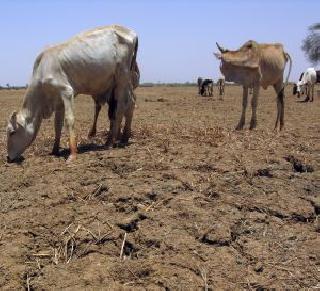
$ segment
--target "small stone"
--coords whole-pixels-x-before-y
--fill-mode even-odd
[[[263,270],[263,266],[261,262],[259,262],[255,265],[254,270],[254,271],[258,272],[262,272]]]

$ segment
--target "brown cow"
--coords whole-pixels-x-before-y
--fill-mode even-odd
[[[282,130],[284,123],[284,88],[288,81],[291,72],[292,62],[290,55],[283,50],[283,45],[278,43],[272,44],[260,44],[254,41],[248,41],[237,50],[233,51],[227,50],[216,44],[221,53],[215,54],[218,59],[221,60],[220,71],[226,77],[226,81],[233,82],[243,85],[243,101],[241,118],[235,130],[242,130],[245,123],[245,115],[247,104],[248,92],[248,88],[252,86],[253,88],[253,95],[251,103],[252,109],[252,115],[250,125],[250,129],[254,129],[257,124],[257,118],[256,114],[259,91],[261,86],[265,89],[272,84],[277,94],[277,117],[275,125],[275,130],[277,127],[280,120],[280,130]],[[284,86],[283,82],[283,75],[285,67],[287,61],[290,61],[289,72]]]

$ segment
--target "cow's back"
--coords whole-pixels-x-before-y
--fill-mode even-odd
[[[40,64],[46,68],[41,68],[42,72],[42,77],[47,74],[58,80],[70,83],[76,93],[95,95],[101,94],[113,86],[114,79],[121,71],[125,70],[129,71],[135,43],[136,39],[136,35],[133,31],[117,26],[108,26],[95,29],[79,34],[68,41],[59,45],[51,47],[44,52]]]

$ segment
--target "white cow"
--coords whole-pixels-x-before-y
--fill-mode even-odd
[[[94,118],[93,123],[89,132],[88,137],[90,138],[95,136],[97,131],[97,123],[100,111],[103,105],[107,102],[112,102],[111,98],[107,97],[113,92],[113,88],[108,92],[106,92],[106,94],[102,96],[99,96],[102,98],[96,98],[94,104]],[[140,78],[140,73],[139,68],[137,62],[134,62],[133,67],[131,73],[131,81],[133,90],[137,88],[139,86]],[[109,104],[109,109],[112,109],[112,104]],[[109,110],[108,115],[112,114],[112,111]],[[121,136],[120,131],[120,127],[118,137],[120,137]],[[111,118],[110,115],[109,118]]]
[[[298,83],[294,85],[293,90],[293,95],[298,94],[299,98],[301,93],[302,94],[306,93],[306,97],[305,101],[308,101],[313,102],[314,98],[314,87],[316,83],[320,83],[320,71],[317,71],[313,68],[308,68],[305,72],[301,74]]]
[[[69,132],[69,140],[70,154],[68,161],[76,159],[77,148],[76,137],[74,130],[74,97],[79,94],[90,94],[94,100],[100,100],[106,98],[109,105],[110,131],[106,145],[111,146],[116,142],[117,136],[123,117],[125,117],[125,123],[123,131],[123,140],[127,141],[131,133],[131,125],[135,101],[131,77],[136,60],[138,44],[138,39],[135,32],[122,26],[115,25],[97,28],[80,34],[66,42],[46,49],[38,56],[35,62],[31,81],[24,98],[22,107],[19,112],[14,112],[11,116],[7,128],[7,139],[8,160],[12,161],[20,156],[36,137],[43,118],[49,118],[55,111],[55,140],[53,148],[53,153],[58,155],[63,119]]]

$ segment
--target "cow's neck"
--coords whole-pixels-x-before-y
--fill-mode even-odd
[[[36,135],[40,127],[42,119],[42,117],[41,95],[39,91],[31,85],[30,85],[27,90],[23,103],[21,111],[20,110],[21,118],[25,120],[24,121],[25,127],[28,127],[33,130],[34,134]]]

